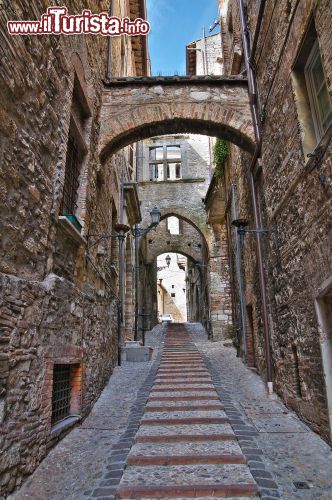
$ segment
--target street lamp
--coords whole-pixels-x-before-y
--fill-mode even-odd
[[[171,261],[171,257],[168,255],[167,255],[165,260],[166,260],[167,267],[169,268]]]
[[[155,207],[151,210],[150,214],[151,216],[152,224],[150,225],[156,226],[159,224],[161,216],[161,214],[160,210],[156,207]]]
[[[152,229],[156,227],[160,222],[161,214],[160,210],[156,207],[155,207],[151,210],[150,214],[151,218],[151,224],[146,228],[141,228],[137,225],[133,231],[134,238],[138,238],[145,235],[146,234]]]
[[[136,225],[132,232],[135,242],[135,329],[134,338],[137,342],[138,338],[138,323],[139,309],[140,309],[138,296],[139,290],[139,239],[145,235],[159,224],[161,216],[160,210],[156,206],[150,211],[151,220],[151,224],[146,228],[142,228]],[[143,332],[143,343],[145,339]]]

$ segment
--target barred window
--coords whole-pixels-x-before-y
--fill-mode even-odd
[[[60,421],[69,416],[70,412],[71,386],[71,365],[67,364],[55,364],[53,370],[53,380],[52,403],[52,425]]]
[[[68,140],[65,173],[65,177],[61,212],[63,215],[70,214],[75,214],[77,207],[77,200],[79,184],[80,168],[83,157],[83,155],[78,146],[73,135],[70,134]]]
[[[67,151],[65,167],[65,172],[62,203],[60,209],[62,215],[77,215],[79,202],[80,178],[84,162],[88,149],[88,140],[91,122],[91,112],[85,95],[78,78],[75,75],[72,101],[71,106],[70,122],[67,147]]]

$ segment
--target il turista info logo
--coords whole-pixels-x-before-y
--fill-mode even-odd
[[[68,35],[87,34],[107,36],[117,36],[126,35],[130,36],[147,35],[150,30],[150,25],[148,21],[138,18],[131,20],[127,17],[121,18],[115,16],[111,16],[106,12],[102,12],[98,14],[93,14],[89,9],[84,9],[80,15],[69,15],[67,7],[64,6],[60,7],[49,7],[46,13],[41,16],[40,20],[35,21],[31,20],[12,20],[7,22],[8,32],[12,35]]]

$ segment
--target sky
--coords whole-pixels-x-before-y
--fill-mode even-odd
[[[208,35],[209,28],[218,17],[217,0],[147,0],[147,7],[148,19],[151,25],[151,29],[149,37],[149,45],[152,70],[152,75],[172,75],[177,74],[182,75],[186,74],[186,64],[185,49],[186,45],[202,36],[202,29],[204,25]]]

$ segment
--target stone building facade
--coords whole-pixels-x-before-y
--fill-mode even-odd
[[[142,227],[149,226],[150,211],[156,205],[160,211],[162,220],[156,231],[151,231],[141,243],[141,256],[140,269],[144,262],[152,269],[156,258],[163,253],[170,252],[180,253],[188,258],[187,291],[188,308],[190,312],[189,320],[200,321],[205,325],[214,340],[219,340],[226,337],[231,327],[231,311],[227,256],[221,256],[219,243],[222,229],[218,224],[210,227],[206,223],[206,213],[203,201],[207,191],[210,175],[212,160],[211,144],[208,137],[197,135],[162,136],[143,141],[141,159],[138,169],[139,195],[141,201]],[[141,276],[140,280],[145,296],[140,301],[147,308],[149,303],[152,309],[144,312],[150,315],[152,325],[157,319],[157,303],[156,290],[157,276],[149,273],[148,280],[156,283],[151,291]],[[168,218],[176,216],[180,221],[178,234],[171,234],[168,229]],[[153,296],[149,299],[146,295],[148,289]]]
[[[331,290],[331,197],[332,69],[330,28],[332,22],[332,2],[322,1],[278,1],[272,9],[268,2],[245,2],[245,21],[249,27],[251,41],[255,51],[251,56],[257,80],[258,94],[257,98],[262,141],[261,155],[254,174],[262,226],[270,230],[262,238],[268,302],[268,316],[271,339],[271,350],[274,387],[289,406],[327,440],[331,441],[332,390],[331,361],[332,357]],[[216,213],[219,221],[226,221],[229,243],[233,290],[233,315],[236,329],[245,331],[245,342],[239,342],[249,364],[265,377],[266,369],[265,345],[262,327],[261,295],[259,286],[255,236],[247,232],[241,243],[231,222],[235,219],[247,219],[250,229],[255,229],[250,188],[250,156],[232,144],[221,178],[213,178],[207,202],[209,212]],[[234,75],[245,71],[239,5],[236,0],[220,0],[223,72]],[[239,280],[243,281],[242,306],[240,302]]]
[[[101,98],[109,51],[107,38],[90,36],[9,36],[6,27],[7,20],[26,20],[40,17],[50,4],[43,1],[2,1],[1,13],[0,128],[0,324],[1,328],[0,377],[0,497],[20,485],[24,477],[32,472],[54,442],[71,426],[88,413],[108,379],[117,361],[121,328],[132,329],[128,315],[120,321],[119,273],[126,284],[126,302],[132,303],[132,255],[130,240],[125,246],[128,264],[121,264],[115,224],[132,225],[140,220],[139,206],[133,185],[135,149],[128,147],[101,165],[98,150]],[[108,70],[111,75],[123,76],[147,74],[148,68],[145,37],[133,38],[114,38]],[[113,5],[115,15],[137,16],[136,9],[144,18],[144,2],[118,0]],[[89,6],[93,12],[109,11],[109,1],[90,1]],[[87,3],[76,0],[66,2],[70,13],[81,13]],[[60,387],[65,388],[66,400],[59,400]]]

